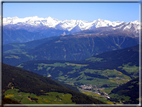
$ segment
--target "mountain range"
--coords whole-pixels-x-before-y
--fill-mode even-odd
[[[127,82],[138,77],[139,75],[139,36],[140,24],[138,21],[130,22],[113,22],[106,20],[98,19],[93,21],[71,20],[67,20],[61,21],[52,17],[44,18],[35,17],[29,17],[23,18],[13,17],[3,18],[3,63],[5,63],[3,66],[3,73],[5,77],[3,82],[5,86],[4,92],[5,98],[12,98],[12,100],[19,98],[23,98],[16,101],[24,103],[27,101],[30,103],[37,103],[37,99],[40,102],[48,102],[44,96],[41,96],[43,94],[43,90],[47,89],[43,95],[47,94],[46,97],[50,96],[55,100],[62,101],[64,104],[66,100],[63,96],[67,95],[69,99],[70,99],[68,103],[72,102],[73,103],[83,103],[84,99],[80,102],[79,99],[81,98],[75,95],[67,93],[62,94],[57,92],[65,92],[69,89],[61,89],[62,85],[54,86],[52,87],[48,82],[50,83],[49,78],[51,78],[71,88],[80,92],[98,99],[103,102],[108,103],[120,103],[118,104],[126,103],[138,103],[138,92],[136,95],[133,102],[133,96],[126,93],[127,88],[121,84],[126,83],[126,86],[130,84],[129,88],[131,94],[136,89],[131,87],[135,86],[138,87],[137,82],[133,84],[131,82],[127,84]],[[87,102],[93,103],[95,100],[85,97],[91,99]],[[23,86],[19,83],[21,82],[28,85]],[[52,93],[52,89],[58,90]],[[118,91],[120,85],[122,90]],[[30,86],[33,82],[34,86]],[[52,97],[53,93],[56,96]],[[74,97],[71,100],[71,95]],[[121,97],[117,98],[118,94]],[[41,86],[42,90],[38,87]],[[14,91],[17,94],[13,94]],[[33,72],[28,71],[25,70],[29,70]],[[56,84],[58,83],[51,82]],[[124,94],[122,94],[124,90]],[[22,96],[26,96],[26,98]],[[5,99],[6,101],[9,99]],[[14,68],[19,67],[21,68]],[[40,74],[41,76],[37,75]]]
[[[38,40],[33,41],[24,43],[14,43],[3,45],[3,62],[7,64],[14,65],[14,66],[22,62],[30,60],[83,60],[92,56],[95,55],[108,51],[109,51],[126,48],[129,47],[136,45],[139,43],[139,38],[134,36],[130,31],[113,30],[105,30],[105,28],[99,28],[92,30],[88,30],[76,33],[71,34],[67,34],[63,36],[52,37],[44,39]]]
[[[60,30],[59,30],[52,28],[45,29],[41,31],[39,31],[37,30],[32,32],[25,29],[15,29],[14,27],[6,26],[8,27],[4,26],[3,29],[3,44],[16,43],[20,43],[27,42],[35,40],[44,39],[48,37],[58,36],[59,35],[64,33],[64,32],[68,33],[68,31]],[[28,28],[31,29],[31,28],[32,27]],[[26,26],[25,28],[27,28]]]
[[[62,21],[57,19],[51,18],[53,17],[43,18],[39,18],[38,16],[34,16],[32,17],[19,18],[17,17],[11,17],[3,18],[3,24],[4,26],[9,25],[15,25],[19,26],[19,28],[17,27],[18,30],[20,27],[27,26],[40,27],[45,26],[51,28],[51,27],[54,28],[64,30],[72,31],[75,27],[79,29],[77,30],[83,30],[92,29],[100,27],[104,27],[113,26],[115,30],[116,29],[121,28],[124,30],[132,29],[133,28],[137,34],[139,29],[140,29],[139,26],[140,23],[137,21],[139,20],[137,20],[133,22],[127,22],[129,23],[116,21],[112,22],[107,20],[99,19],[92,21],[73,20],[66,20]]]
[[[59,34],[70,33],[72,33],[81,31],[86,30],[90,30],[95,29],[101,27],[112,27],[114,30],[119,29],[124,30],[128,30],[132,32],[138,37],[139,32],[140,28],[140,22],[137,20],[132,22],[132,21],[127,23],[125,22],[114,21],[112,22],[108,20],[99,19],[92,21],[74,20],[66,20],[60,21],[62,20],[55,19],[51,17],[45,18],[39,18],[38,16],[35,16],[31,17],[20,18],[16,17],[11,17],[3,18],[3,27],[5,28],[9,27],[8,28],[20,29],[24,29],[31,32],[41,32],[43,34],[47,34],[47,31],[50,29],[65,31]],[[55,33],[54,30],[53,32]]]

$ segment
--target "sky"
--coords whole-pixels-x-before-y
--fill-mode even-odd
[[[132,21],[139,20],[140,12],[139,7],[140,9],[140,4],[138,3],[104,3],[100,2],[102,3],[3,3],[3,15],[5,18],[8,17],[16,17],[16,16],[20,18],[36,16],[45,18],[49,17],[49,16],[59,20],[72,20],[70,19],[78,20],[91,21],[96,20],[100,18],[101,19],[113,21],[121,21],[128,22]]]

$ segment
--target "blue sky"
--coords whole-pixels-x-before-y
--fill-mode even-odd
[[[50,16],[56,19],[63,20],[68,20],[75,19],[79,20],[92,21],[98,19],[98,18],[106,20],[115,21],[123,21],[127,22],[132,21],[139,20],[139,13],[140,4],[138,3],[3,3],[3,16],[6,17],[14,17],[16,16],[20,18],[35,16],[41,17],[45,18]]]

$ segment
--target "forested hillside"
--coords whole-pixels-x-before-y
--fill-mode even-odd
[[[19,68],[18,68],[4,64],[2,64],[2,85],[3,97],[5,98],[9,98],[23,104],[53,104],[75,104],[73,103],[82,104],[102,104],[104,103],[100,101],[91,97],[85,95],[81,93],[76,92],[68,89],[51,79],[46,77],[41,76],[32,72]]]

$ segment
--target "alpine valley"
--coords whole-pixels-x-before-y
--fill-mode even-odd
[[[24,18],[13,17],[3,18],[3,69],[2,73],[3,79],[3,104],[11,103],[34,104],[106,104],[139,104],[139,54],[141,54],[139,51],[139,40],[140,22],[136,21],[125,23],[127,22],[118,22],[120,21],[113,22],[106,20],[98,19],[91,22],[87,21],[77,20],[66,20],[62,21],[50,17],[46,18],[40,18],[36,16],[32,17],[28,17]]]

